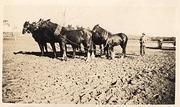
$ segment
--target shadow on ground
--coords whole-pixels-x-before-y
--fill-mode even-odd
[[[31,52],[21,51],[17,51],[19,52],[14,52],[12,53],[16,55],[17,54],[31,55],[38,56],[42,56],[41,53],[42,52]],[[46,53],[46,51],[43,57],[55,58],[54,57],[54,56],[53,52],[50,52]],[[76,52],[76,55],[79,56],[85,56],[85,53],[81,52]],[[71,58],[72,58],[73,53],[74,52],[70,51],[68,53],[67,51],[67,56]],[[57,52],[57,57],[62,57],[62,54],[59,52]]]

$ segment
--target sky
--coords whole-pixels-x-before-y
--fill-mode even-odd
[[[7,2],[11,0],[7,0],[4,2],[3,19],[9,20],[10,24],[17,27],[21,32],[24,21],[37,21],[41,18],[48,19],[50,18],[53,22],[63,25],[71,24],[71,25],[75,26],[77,25],[85,27],[89,27],[92,29],[94,25],[98,24],[107,30],[113,33],[123,32],[129,34],[135,35],[140,34],[143,32],[152,36],[177,36],[177,28],[178,0],[51,0],[47,1],[43,0],[38,0],[38,2],[35,0],[12,0],[11,2]]]

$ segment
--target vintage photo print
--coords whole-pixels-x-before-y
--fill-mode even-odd
[[[178,0],[171,1],[169,0],[119,0],[54,0],[50,1],[40,0],[8,0],[2,3],[2,40],[1,46],[2,58],[1,87],[2,105],[19,105],[24,104],[31,105],[38,104],[38,106],[55,104],[67,106],[94,106],[145,105],[165,105],[174,106],[178,104],[178,93],[177,62],[178,32],[178,23],[179,9]]]

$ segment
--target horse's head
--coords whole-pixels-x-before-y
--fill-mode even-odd
[[[92,30],[93,35],[102,39],[102,41],[105,41],[108,37],[112,35],[112,34],[103,28],[98,25],[100,24],[97,24],[97,26],[96,24]]]
[[[98,32],[100,28],[99,24],[98,24],[94,26],[92,30],[93,33],[97,33]]]
[[[33,24],[29,23],[29,21],[26,21],[23,26],[23,29],[22,34],[25,34],[26,32],[29,33],[34,31],[38,29],[36,22],[32,22],[32,23]]]
[[[62,27],[60,33],[60,34],[64,35],[65,32],[68,31],[68,28],[64,27]],[[55,30],[55,32],[56,32],[56,31]]]
[[[23,26],[22,34],[24,34],[29,31],[30,30],[28,30],[30,25],[29,21],[26,21],[23,25]]]

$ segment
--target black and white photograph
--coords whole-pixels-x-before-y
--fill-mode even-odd
[[[91,106],[106,105],[112,106],[119,105],[176,105],[177,103],[177,76],[177,50],[178,46],[177,39],[179,35],[177,26],[178,24],[178,0],[51,0],[48,1],[44,0],[7,0],[7,2],[3,2],[2,33],[2,56],[1,88],[2,104],[29,104],[56,104],[61,105],[65,104],[70,105],[93,105]]]

